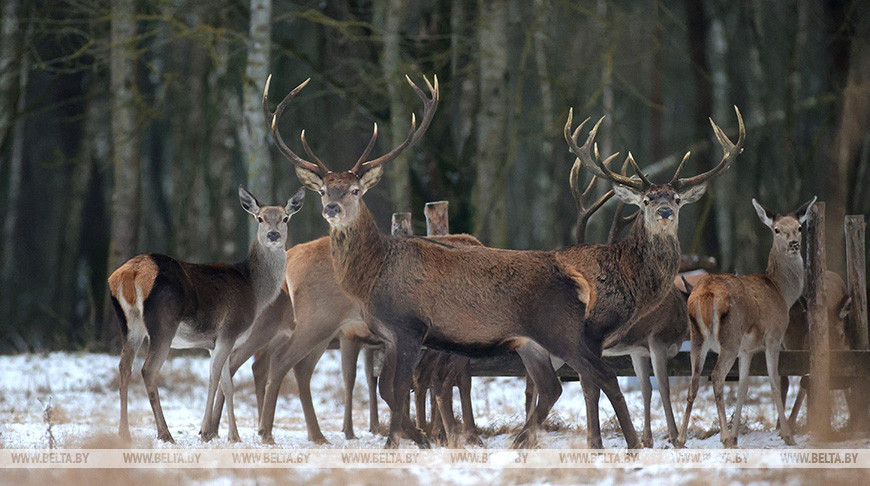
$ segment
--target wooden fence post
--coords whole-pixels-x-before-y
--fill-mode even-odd
[[[424,209],[425,218],[426,216],[427,236],[446,235],[450,234],[449,229],[448,201],[427,202]]]
[[[807,299],[809,330],[810,368],[810,388],[808,394],[808,424],[811,436],[814,440],[825,441],[829,439],[831,430],[830,387],[830,348],[825,301],[825,285],[824,274],[826,270],[825,233],[825,203],[817,202],[810,210],[807,228],[807,266],[808,270]]]
[[[870,349],[870,339],[868,339],[867,295],[865,248],[865,226],[864,215],[846,215],[844,225],[846,245],[847,284],[852,301],[853,314],[852,319],[852,324],[853,335],[849,336],[855,349],[866,350]]]
[[[413,235],[413,232],[411,224],[411,213],[393,213],[391,223],[391,234],[394,235],[405,235],[403,236]]]
[[[870,350],[870,339],[868,339],[867,292],[865,246],[865,224],[864,215],[846,215],[844,222],[844,226],[846,246],[846,259],[847,283],[849,294],[852,300],[852,312],[848,322],[846,337],[852,350]],[[849,423],[852,430],[865,431],[870,430],[870,414],[867,409],[870,405],[870,390],[855,387],[848,396],[850,418]]]

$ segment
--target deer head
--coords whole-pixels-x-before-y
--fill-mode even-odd
[[[240,185],[239,190],[239,196],[242,207],[258,221],[257,242],[267,248],[284,250],[288,233],[287,224],[291,216],[300,210],[304,201],[304,188],[300,188],[287,202],[285,206],[262,206],[250,192]]]
[[[787,215],[778,215],[766,207],[759,203],[753,198],[752,203],[761,221],[772,230],[774,238],[772,252],[775,251],[780,254],[799,255],[801,250],[802,234],[802,226],[809,214],[809,210],[818,198],[814,197],[811,200],[805,203],[792,213]]]
[[[412,113],[410,130],[405,140],[390,152],[371,160],[367,159],[377,139],[378,131],[376,123],[370,141],[352,169],[344,172],[333,172],[314,154],[306,140],[304,129],[301,134],[301,140],[303,147],[314,163],[297,156],[283,140],[277,127],[277,122],[286,107],[293,98],[311,79],[305,81],[293,90],[283,99],[274,112],[270,112],[268,105],[268,94],[271,75],[266,84],[263,99],[263,109],[275,137],[278,148],[295,166],[296,174],[305,187],[320,194],[323,207],[323,216],[333,228],[339,229],[354,223],[360,212],[362,196],[380,181],[385,165],[419,140],[427,129],[436,110],[439,99],[438,80],[434,77],[434,86],[424,77],[427,86],[431,94],[431,98],[427,98],[423,91],[406,75],[407,81],[424,104],[424,110],[421,124],[418,129],[415,115]]]
[[[625,162],[631,165],[638,177],[631,177],[608,170],[607,164],[619,154],[616,153],[601,161],[594,139],[603,117],[595,124],[583,146],[578,145],[579,133],[589,119],[585,120],[572,133],[573,109],[569,110],[569,117],[564,129],[564,135],[571,152],[577,156],[577,160],[584,168],[600,178],[607,179],[614,183],[613,189],[617,197],[627,204],[633,204],[640,208],[646,231],[653,234],[676,235],[680,208],[684,205],[697,201],[705,192],[707,181],[730,167],[737,156],[742,152],[745,141],[745,129],[740,111],[735,106],[739,127],[739,134],[737,144],[732,143],[717,124],[710,119],[715,135],[724,152],[723,158],[718,165],[709,171],[689,178],[679,178],[680,172],[691,153],[686,153],[670,182],[660,185],[652,183],[639,168],[630,152]]]

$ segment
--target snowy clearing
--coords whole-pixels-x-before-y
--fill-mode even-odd
[[[312,449],[319,448],[381,449],[386,438],[368,432],[367,392],[361,367],[355,393],[354,423],[357,439],[347,441],[341,431],[343,412],[343,390],[337,351],[327,351],[317,368],[311,385],[321,429],[332,445],[314,446],[308,440],[294,381],[289,377],[283,386],[274,428],[275,446],[262,445],[256,432],[256,407],[250,363],[242,367],[236,376],[236,415],[243,443],[231,444],[226,441],[224,420],[219,438],[204,444],[198,437],[207,388],[208,358],[199,354],[171,355],[162,368],[160,392],[165,416],[177,445],[158,442],[152,414],[140,375],[141,358],[135,363],[129,401],[132,446],[118,441],[118,356],[60,352],[0,357],[0,447],[10,449],[47,448],[48,442],[42,404],[52,397],[52,432],[59,448],[108,448],[167,449],[238,448]],[[271,484],[290,480],[323,483],[362,484],[398,481],[427,484],[433,481],[466,484],[484,481],[515,484],[616,483],[694,483],[729,484],[733,482],[802,484],[822,480],[853,481],[859,473],[842,470],[675,470],[663,467],[628,470],[548,470],[450,469],[374,470],[332,469],[260,470],[79,470],[3,471],[4,482],[42,483],[55,478],[77,482],[99,480],[151,483],[156,479],[182,478],[205,484]],[[473,383],[474,413],[487,449],[505,448],[522,421],[524,380],[515,378],[475,378]],[[585,449],[585,410],[580,385],[567,382],[545,428],[539,435],[540,448]],[[745,409],[739,447],[753,449],[786,449],[774,428],[774,409],[766,379],[753,377]],[[712,429],[717,422],[711,389],[704,379],[693,415],[687,448],[720,449],[719,435]],[[602,431],[606,448],[620,448],[625,446],[607,399],[601,398]],[[670,448],[658,393],[653,392],[652,425],[656,448]],[[642,401],[640,391],[624,378],[623,387],[636,428],[642,428]],[[687,379],[671,379],[678,423],[683,413]],[[822,448],[808,439],[803,416],[798,420],[797,448]],[[823,447],[862,449],[870,447],[870,439],[834,443]],[[835,393],[835,415],[838,426],[845,422],[842,394]],[[733,406],[736,386],[727,385],[729,407]],[[380,404],[381,424],[389,419],[385,404]],[[797,386],[791,387],[787,404],[793,401]],[[417,449],[411,441],[403,441],[402,448]]]

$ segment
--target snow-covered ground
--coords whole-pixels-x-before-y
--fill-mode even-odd
[[[311,388],[320,425],[331,445],[317,446],[309,443],[292,373],[283,386],[274,428],[275,446],[262,445],[256,432],[257,418],[250,363],[243,366],[236,375],[236,415],[243,443],[228,444],[223,421],[220,438],[203,444],[198,437],[207,388],[208,358],[199,354],[172,355],[162,367],[160,393],[166,419],[177,444],[171,446],[157,440],[151,409],[139,373],[141,358],[135,363],[129,403],[132,445],[123,444],[116,438],[119,411],[117,355],[60,352],[0,357],[0,448],[15,449],[44,448],[49,445],[43,405],[50,399],[53,406],[51,430],[59,448],[245,448],[310,449],[314,448],[381,449],[385,438],[368,432],[368,395],[361,368],[355,394],[354,424],[358,439],[346,440],[341,430],[343,414],[343,388],[337,351],[327,351],[316,369]],[[209,484],[269,484],[286,480],[359,484],[378,483],[388,480],[430,484],[434,481],[467,484],[481,482],[550,484],[615,482],[710,483],[754,482],[761,483],[802,483],[821,480],[853,481],[853,473],[843,470],[672,470],[664,467],[629,470],[548,470],[424,469],[412,470],[357,471],[345,469],[313,470],[209,470],[47,471],[2,471],[0,482],[41,482],[55,478],[79,481],[129,481],[153,484],[154,480],[176,477]],[[516,378],[474,378],[473,393],[476,420],[487,449],[505,448],[523,419],[524,381]],[[585,449],[585,407],[578,383],[566,383],[545,430],[539,433],[539,447],[555,449]],[[750,386],[739,447],[743,449],[785,448],[775,429],[774,409],[766,379],[755,378]],[[717,421],[711,387],[704,380],[694,408],[688,448],[720,449]],[[605,448],[620,448],[626,446],[607,399],[601,398],[601,414]],[[652,425],[656,448],[671,448],[666,437],[666,425],[657,392],[653,392]],[[622,386],[638,433],[642,426],[642,402],[640,391],[625,379]],[[672,390],[678,423],[682,420],[687,379],[672,379]],[[804,431],[805,418],[801,417],[797,433],[797,448],[815,448]],[[870,439],[834,443],[833,447],[857,449],[870,448]],[[845,420],[843,398],[835,393],[835,421],[841,426]],[[736,386],[728,386],[729,409],[733,406]],[[381,402],[380,419],[383,424],[390,414]],[[793,402],[796,386],[792,386],[787,404]],[[417,449],[410,441],[403,441],[402,448]]]

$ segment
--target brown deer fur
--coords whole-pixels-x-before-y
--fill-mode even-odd
[[[801,240],[801,226],[815,197],[791,215],[778,216],[752,199],[758,216],[773,232],[773,244],[770,251],[767,270],[763,273],[737,277],[731,274],[711,274],[702,279],[693,290],[688,302],[691,323],[690,334],[691,344],[692,378],[683,425],[678,444],[684,446],[693,402],[698,390],[701,369],[709,348],[719,353],[711,378],[719,417],[721,440],[726,447],[736,447],[742,405],[746,395],[749,369],[752,354],[761,349],[765,351],[767,369],[780,424],[780,433],[787,445],[795,444],[791,428],[785,420],[784,407],[779,389],[778,362],[779,353],[788,322],[788,311],[803,291],[805,273],[800,252]],[[728,426],[724,403],[724,381],[726,375],[739,356],[738,399],[733,418],[733,429]]]
[[[157,388],[158,373],[171,348],[207,348],[212,355],[206,408],[200,432],[204,441],[216,435],[216,422],[212,414],[218,383],[226,396],[231,441],[239,441],[232,405],[232,383],[228,358],[233,349],[245,341],[255,319],[276,297],[280,291],[285,261],[284,247],[287,237],[287,220],[300,209],[304,198],[304,191],[300,191],[283,206],[262,207],[248,191],[239,187],[241,206],[258,220],[257,238],[251,246],[247,260],[235,265],[221,264],[191,264],[157,254],[140,255],[131,259],[115,271],[108,279],[113,303],[120,326],[123,344],[119,366],[121,414],[119,434],[129,440],[127,398],[132,362],[143,341],[148,337],[149,345],[142,373],[155,418],[160,439],[173,442],[162,411]]]

